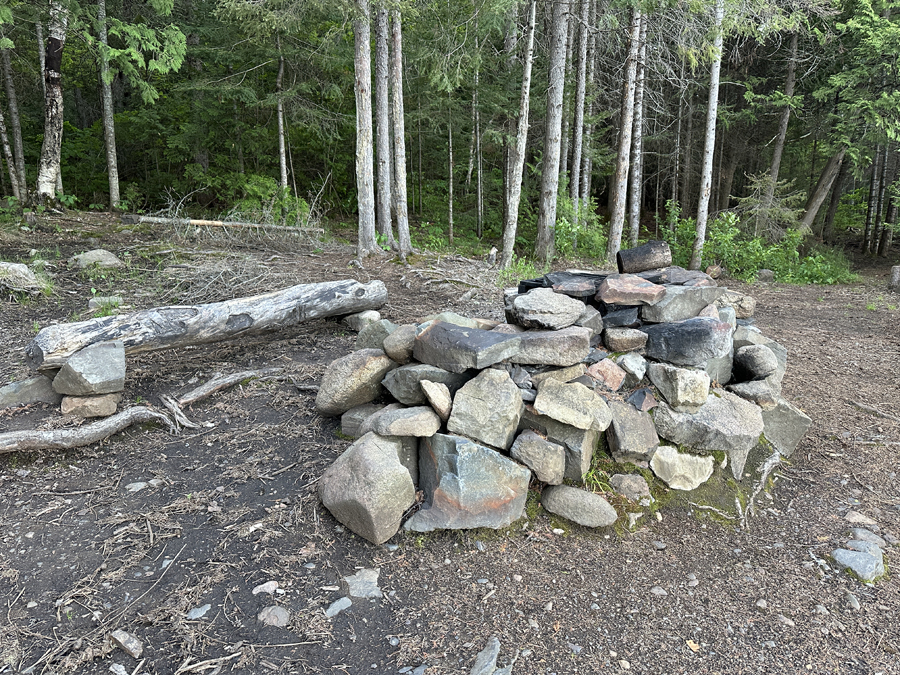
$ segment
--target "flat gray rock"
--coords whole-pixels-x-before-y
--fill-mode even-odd
[[[521,340],[519,336],[493,331],[465,328],[442,322],[434,322],[418,332],[414,347],[414,358],[420,362],[432,365],[454,373],[462,373],[471,367],[481,370],[518,354]]]
[[[97,249],[76,255],[68,260],[68,265],[74,265],[81,269],[93,267],[104,268],[119,268],[124,266],[124,263],[112,253],[103,249]]]
[[[617,520],[618,516],[614,508],[601,496],[584,490],[564,485],[557,485],[544,488],[541,497],[541,503],[546,510],[583,526],[593,528],[610,526]]]
[[[714,467],[714,458],[710,456],[697,456],[679,452],[677,448],[670,446],[659,446],[650,461],[651,468],[656,476],[662,480],[671,488],[684,491],[694,490],[705,482],[711,477]]]
[[[347,597],[343,597],[330,604],[328,608],[325,609],[325,616],[331,619],[352,606],[352,600]]]
[[[120,341],[92,344],[78,351],[70,357],[53,380],[53,389],[61,394],[76,396],[86,396],[119,392],[123,391],[126,369],[124,344]]]
[[[5,288],[17,292],[37,293],[41,288],[41,284],[32,270],[24,264],[18,263],[0,262],[0,288]]]
[[[560,330],[540,331],[527,331],[523,333],[519,333],[520,343],[518,351],[510,357],[510,362],[518,364],[546,365],[557,366],[571,366],[579,363],[589,354],[591,332],[589,328],[578,326],[571,326]]]
[[[613,490],[630,500],[637,502],[644,498],[652,496],[646,478],[638,474],[615,474],[610,477],[609,483]]]
[[[356,534],[375,544],[384,543],[398,531],[401,519],[406,510],[415,502],[415,487],[410,473],[400,461],[399,455],[402,451],[402,445],[399,441],[380,437],[373,432],[357,440],[325,471],[319,482],[318,491],[324,505],[336,519]]]
[[[791,457],[811,424],[811,419],[795,406],[778,396],[775,406],[767,409],[762,409],[762,415],[765,437],[786,458]]]
[[[605,431],[610,424],[612,417],[608,405],[592,390],[579,383],[564,383],[551,379],[544,382],[539,389],[533,405],[536,412],[580,429],[593,429],[597,431]]]
[[[865,528],[851,528],[851,534],[854,540],[859,541],[866,541],[874,544],[880,548],[883,549],[887,548],[888,544],[885,539]]]
[[[341,433],[349,438],[356,439],[363,435],[360,431],[362,423],[376,413],[384,408],[385,404],[380,404],[369,403],[352,408],[341,415]]]
[[[599,444],[600,432],[593,429],[582,430],[537,413],[531,406],[527,406],[521,420],[520,427],[532,429],[542,434],[550,441],[564,446],[566,451],[565,470],[565,479],[579,483],[583,481],[583,476],[589,471],[593,454]]]
[[[603,318],[600,312],[594,307],[590,305],[585,305],[584,311],[574,325],[590,329],[592,335],[600,334],[603,330],[604,324]]]
[[[56,405],[60,403],[62,396],[53,389],[51,379],[43,375],[37,375],[27,379],[0,387],[0,409],[40,402]]]
[[[374,431],[382,436],[426,437],[434,434],[440,429],[441,421],[436,412],[429,406],[416,406],[387,412],[379,415],[374,425]]]
[[[746,382],[729,384],[725,389],[759,406],[764,410],[770,410],[778,404],[779,397],[774,394],[768,382],[764,380]]]
[[[743,478],[744,465],[750,452],[757,444],[764,429],[761,408],[727,391],[717,390],[709,395],[706,404],[695,414],[677,412],[664,402],[660,402],[654,413],[654,420],[658,434],[675,445],[690,447],[705,453],[726,452],[735,479]]]
[[[285,627],[289,624],[290,618],[290,612],[285,608],[278,606],[269,606],[262,609],[259,613],[257,618],[262,624],[278,627]]]
[[[358,350],[335,360],[326,368],[316,398],[316,408],[322,414],[328,416],[340,415],[352,408],[371,402],[383,392],[381,382],[387,373],[397,367],[396,363],[385,355],[383,351],[375,349]]]
[[[510,449],[510,456],[529,468],[540,481],[552,485],[561,484],[565,476],[566,450],[564,446],[548,440],[531,429],[520,432]]]
[[[483,527],[498,529],[509,525],[523,515],[531,473],[527,468],[493,450],[458,436],[437,434],[421,441],[419,461],[421,486],[425,494],[426,504],[406,522],[405,529],[424,532],[440,529],[465,529]]]
[[[610,401],[609,406],[612,416],[611,424],[606,431],[606,436],[610,451],[614,459],[619,462],[632,462],[649,461],[660,442],[650,414],[637,410],[632,404],[621,401]]]
[[[646,351],[647,358],[680,366],[693,366],[704,367],[709,359],[721,357],[728,353],[732,346],[732,333],[730,325],[710,318],[694,318],[672,323],[665,323],[641,328],[648,336]]]
[[[402,365],[409,363],[412,359],[413,352],[417,328],[413,325],[401,325],[384,338],[383,343],[383,351],[393,360]]]
[[[663,363],[650,363],[648,370],[648,375],[650,380],[657,388],[662,396],[673,409],[679,412],[695,413],[706,403],[710,389],[710,378],[706,371],[682,368]]]
[[[61,402],[61,414],[66,415],[71,415],[84,418],[107,417],[115,414],[122,397],[121,392],[91,396],[63,396]]]
[[[427,398],[421,386],[421,380],[427,380],[445,384],[452,395],[472,377],[468,374],[451,372],[433,365],[421,364],[408,364],[390,371],[385,377],[382,384],[396,400],[406,405],[413,406],[423,405],[427,402]]]
[[[660,301],[651,306],[645,306],[641,308],[641,317],[644,322],[661,323],[675,322],[696,317],[703,308],[710,304],[714,303],[725,293],[726,289],[717,287],[695,287],[673,285],[666,287],[666,292]]]
[[[641,350],[645,348],[648,338],[647,332],[633,328],[621,327],[610,327],[607,323],[608,327],[604,330],[603,337],[604,345],[612,352],[628,352]]]
[[[845,549],[834,549],[831,555],[837,566],[843,570],[849,570],[862,581],[870,583],[885,575],[885,569],[882,557],[876,557],[867,553]]]
[[[375,599],[382,598],[383,594],[378,585],[378,581],[380,573],[380,569],[364,569],[358,570],[355,574],[348,576],[342,578],[342,585],[347,595],[352,598]]]
[[[500,646],[499,638],[491,637],[486,646],[476,657],[475,662],[470,670],[469,675],[493,675],[496,670],[496,663],[499,656]]]
[[[383,347],[385,339],[399,327],[388,319],[381,319],[366,324],[360,331],[357,337],[355,348],[356,350],[369,349],[376,349],[384,351]]]
[[[381,320],[381,314],[375,310],[365,310],[365,311],[349,315],[343,318],[341,322],[349,327],[353,330],[358,333],[369,324]]]
[[[505,370],[487,369],[464,385],[455,395],[451,414],[447,422],[447,428],[449,432],[467,436],[487,445],[505,450],[511,446],[525,406],[518,388]]]
[[[581,301],[556,292],[549,288],[536,288],[527,293],[516,296],[512,301],[511,308],[518,324],[528,328],[549,329],[558,330],[572,325],[582,316],[586,304]]]

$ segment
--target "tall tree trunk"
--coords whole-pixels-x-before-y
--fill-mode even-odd
[[[378,3],[375,13],[375,103],[377,178],[377,230],[387,246],[395,247],[392,228],[391,209],[392,178],[391,173],[392,160],[391,156],[389,102],[389,19],[388,10],[382,0]]]
[[[560,163],[559,167],[560,177],[564,178],[569,170],[570,134],[570,113],[571,85],[567,90],[564,84],[563,103],[563,108],[561,128]],[[570,19],[568,21],[565,56],[564,81],[571,82],[572,61],[573,47],[576,35],[577,22]],[[574,7],[577,0],[571,3]]]
[[[421,91],[417,97],[418,118],[417,120],[418,158],[418,212],[420,219],[423,214],[423,182],[424,178],[423,169],[423,145],[422,122],[421,97]]]
[[[876,199],[877,205],[872,237],[872,241],[868,249],[870,253],[877,254],[878,249],[884,227],[885,219],[885,197],[887,185],[894,182],[895,174],[895,168],[890,160],[892,155],[890,151],[891,144],[887,143],[884,147],[882,159],[881,175],[879,183],[879,191]]]
[[[888,204],[887,213],[885,217],[885,227],[883,227],[877,250],[877,255],[882,257],[887,256],[892,243],[893,229],[897,222],[898,206],[898,199],[889,193],[888,198]]]
[[[709,98],[706,123],[703,162],[701,173],[699,202],[696,223],[696,235],[689,267],[696,270],[700,268],[705,238],[711,192],[713,162],[716,134],[718,99],[723,43],[723,33],[722,26],[724,14],[724,0],[716,0],[713,47],[714,51],[714,59],[711,70]]]
[[[694,102],[693,91],[689,91],[688,98],[685,106],[686,124],[680,168],[681,172],[681,192],[679,200],[682,213],[688,213],[691,209],[691,185],[693,169],[693,140]]]
[[[782,111],[769,172],[769,180],[763,202],[763,209],[770,207],[773,201],[775,188],[777,183],[789,124],[791,109],[790,104],[786,104]],[[798,47],[798,32],[793,32],[790,47],[790,54],[784,92],[785,97],[789,99],[793,96],[795,85],[795,75]]]
[[[535,254],[540,261],[547,263],[551,261],[555,254],[555,230],[559,176],[564,85],[565,77],[566,43],[568,19],[568,5],[561,0],[555,0],[552,10],[549,63],[549,86],[547,94],[547,108],[541,186],[540,202],[535,249]]]
[[[820,233],[819,240],[826,243],[831,243],[834,238],[834,233],[833,226],[837,210],[839,206],[842,194],[843,186],[847,173],[847,163],[842,162],[840,168],[831,188],[831,196],[829,205]]]
[[[578,200],[580,189],[581,158],[583,145],[583,137],[586,89],[587,81],[588,34],[590,23],[590,12],[592,0],[581,0],[580,17],[578,29],[578,54],[574,103],[574,111],[571,174],[569,186],[570,197],[575,208],[576,220],[578,212]]]
[[[11,185],[12,194],[21,204],[22,200],[22,194],[20,190],[20,184],[14,162],[14,159],[10,145],[5,122],[5,117],[2,108],[0,108],[0,143],[2,143],[4,157],[6,161]]]
[[[579,188],[580,212],[580,220],[585,223],[590,205],[591,177],[592,171],[591,144],[593,133],[593,120],[596,104],[596,94],[591,96],[587,112],[589,120],[585,126],[582,147],[582,166],[580,172],[581,179]],[[597,56],[596,51],[596,35],[591,31],[588,47],[588,67],[587,82],[593,89]],[[591,5],[589,17],[589,25],[593,25],[596,14],[596,0],[591,0]]]
[[[108,47],[106,0],[98,0],[97,8],[98,14],[98,38],[101,45],[100,50],[100,78],[102,114],[110,196],[110,209],[114,211],[119,209],[120,201],[119,182],[114,117],[112,101],[111,78],[107,51]]]
[[[454,239],[454,169],[453,146],[452,107],[452,100],[450,105],[448,105],[448,242],[452,247]]]
[[[378,249],[375,233],[375,203],[373,173],[373,158],[371,80],[370,17],[370,0],[356,0],[357,17],[353,22],[355,41],[355,58],[354,65],[355,73],[356,129],[356,174],[358,198],[358,233],[357,256],[361,260],[376,253]]]
[[[735,173],[746,148],[746,136],[740,136],[735,138],[723,148],[723,152],[728,149],[726,162],[723,171],[723,179],[718,201],[718,210],[729,209]]]
[[[629,243],[631,247],[637,246],[639,236],[642,201],[643,171],[643,120],[646,42],[648,18],[645,14],[641,20],[638,60],[638,67],[636,77],[632,142],[631,156],[632,160],[629,178],[630,184]]]
[[[530,85],[533,59],[537,0],[531,0],[529,10],[525,39],[525,50],[516,143],[511,152],[509,187],[506,197],[506,203],[500,268],[506,268],[511,264],[514,250],[525,157],[529,120]]]
[[[477,98],[476,96],[475,119],[475,133],[477,169],[476,194],[476,235],[480,240],[483,235],[483,174],[482,172],[483,166],[480,111],[477,106]],[[479,72],[476,68],[474,79],[475,92],[478,92],[479,82]]]
[[[63,132],[63,95],[61,77],[61,63],[69,15],[67,6],[59,0],[51,0],[50,9],[49,35],[46,48],[44,77],[46,86],[44,137],[38,166],[37,185],[37,199],[39,203],[55,200],[57,181],[61,168],[61,148]]]
[[[287,159],[285,132],[283,97],[284,58],[281,53],[280,38],[276,40],[279,53],[275,90],[276,96],[276,108],[280,178],[279,183],[280,191],[279,200],[281,204],[281,224],[286,225],[287,209],[285,199],[288,193],[288,182]]]
[[[641,11],[633,8],[630,30],[629,50],[625,67],[625,78],[623,82],[618,148],[615,174],[613,179],[612,196],[607,254],[606,255],[607,264],[615,266],[616,256],[621,247],[626,209],[627,191],[633,123],[637,64],[640,45]]]
[[[505,132],[502,179],[503,208],[502,221],[505,225],[507,218],[507,208],[509,204],[510,179],[511,175],[513,148],[515,144],[516,120],[511,116],[505,116],[503,122]],[[504,51],[506,55],[505,66],[508,73],[512,72],[516,63],[516,55],[518,40],[518,22],[519,2],[510,3],[506,26],[504,33]]]
[[[861,248],[861,252],[866,253],[870,251],[877,207],[877,198],[880,191],[880,183],[882,176],[882,172],[883,146],[879,144],[876,149],[874,162],[872,168],[868,198],[864,232]]]
[[[17,190],[21,196],[27,195],[27,187],[25,169],[25,165],[21,125],[16,92],[13,80],[9,49],[1,49],[0,54],[2,60],[10,119],[10,131],[12,132],[15,167],[15,172],[18,178]]]
[[[401,259],[405,260],[407,255],[412,252],[408,214],[406,174],[405,122],[403,96],[402,29],[401,15],[399,10],[392,10],[392,39],[391,86],[392,98],[394,168],[393,177],[396,202],[397,229]]]
[[[846,153],[846,146],[834,154],[824,168],[817,183],[811,192],[806,204],[804,214],[800,222],[803,227],[810,230],[818,212],[818,211],[828,194],[832,184],[839,171]]]

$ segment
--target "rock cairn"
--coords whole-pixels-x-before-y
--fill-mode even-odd
[[[323,474],[318,487],[323,503],[342,524],[377,545],[393,537],[420,494],[424,501],[402,525],[410,531],[508,526],[522,516],[531,480],[539,482],[544,509],[587,527],[612,525],[620,516],[603,496],[580,487],[596,453],[605,452],[624,469],[609,481],[615,491],[647,507],[652,499],[645,480],[626,464],[647,468],[671,490],[697,491],[716,471],[748,487],[780,458],[792,455],[811,420],[780,395],[787,359],[786,349],[751,325],[754,299],[722,288],[706,273],[669,266],[632,273],[598,274],[579,272],[553,273],[505,291],[505,323],[444,313],[416,325],[399,326],[370,311],[347,319],[359,332],[356,351],[329,364],[315,402],[322,415],[341,416],[342,433],[357,440]]]

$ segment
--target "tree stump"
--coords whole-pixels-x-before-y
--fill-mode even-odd
[[[619,273],[637,273],[652,269],[656,269],[670,266],[672,262],[671,251],[666,241],[653,240],[639,247],[619,251],[616,255],[617,266]]]
[[[896,292],[900,292],[900,265],[896,265],[891,267],[891,277],[889,285],[889,289]]]

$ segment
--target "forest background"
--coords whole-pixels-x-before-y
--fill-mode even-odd
[[[900,196],[898,170],[900,15],[889,0],[706,0],[631,3],[606,0],[430,0],[331,2],[315,0],[113,0],[106,2],[1,0],[0,5],[2,189],[5,219],[29,210],[64,207],[210,217],[339,232],[355,229],[359,258],[394,248],[404,258],[417,247],[482,255],[496,245],[498,263],[522,277],[559,257],[589,257],[608,263],[619,249],[656,237],[668,240],[678,263],[694,268],[719,263],[737,278],[752,278],[764,266],[783,281],[833,283],[852,279],[847,257],[828,244],[849,241],[867,255],[890,255]]]

